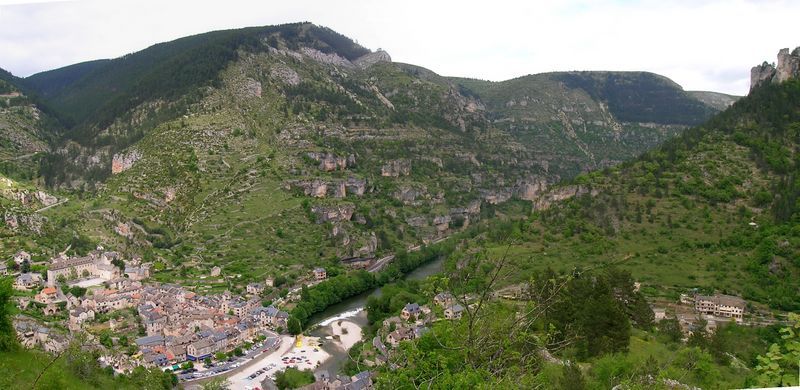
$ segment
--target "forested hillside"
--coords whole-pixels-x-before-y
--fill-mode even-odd
[[[416,341],[399,344],[377,378],[378,388],[412,386],[436,388],[487,388],[506,387],[667,389],[690,386],[717,389],[798,384],[796,354],[800,317],[791,313],[800,310],[800,296],[796,282],[800,274],[800,188],[798,184],[800,125],[800,80],[794,78],[780,84],[763,84],[721,114],[632,161],[586,175],[552,189],[550,193],[579,194],[561,202],[535,202],[531,214],[506,215],[506,220],[450,256],[446,275],[419,283],[404,283],[384,288],[385,295],[370,302],[370,318],[378,332],[388,307],[411,298],[426,303],[436,292],[449,291],[467,308],[459,321],[440,321]],[[682,292],[739,294],[748,300],[746,321],[760,326],[717,323],[715,331],[707,332],[705,319],[694,325],[686,339],[679,319],[671,316],[654,323],[652,304],[674,304]],[[771,325],[758,314],[771,311],[783,324]],[[371,350],[364,346],[361,357]]]
[[[574,184],[591,190],[585,195],[533,214],[534,221],[525,225],[522,248],[517,248],[518,267],[529,272],[549,266],[563,270],[600,264],[617,263],[632,271],[651,294],[675,296],[679,292],[695,287],[726,292],[764,303],[781,310],[800,310],[800,296],[795,281],[800,271],[798,216],[798,131],[800,127],[800,82],[793,80],[780,85],[765,85],[700,127],[694,128],[632,162],[577,178]]]

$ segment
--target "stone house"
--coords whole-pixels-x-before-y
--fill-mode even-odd
[[[4,263],[0,263],[0,275],[4,275],[2,276],[8,275],[8,268],[6,264]]]
[[[82,324],[95,318],[95,314],[94,310],[90,309],[80,308],[69,311],[69,325],[70,329],[79,329]]]
[[[199,361],[209,357],[215,352],[216,352],[215,348],[216,344],[213,339],[209,337],[210,338],[204,338],[188,345],[186,349],[187,359],[191,361]]]
[[[443,292],[438,294],[434,297],[434,303],[442,307],[447,307],[453,305],[455,302],[454,296],[451,293],[447,292]]]
[[[13,257],[14,262],[19,266],[20,265],[24,262],[26,261],[30,262],[31,260],[31,255],[25,251],[23,250],[19,250]]]
[[[260,283],[251,283],[246,286],[246,289],[247,293],[254,295],[258,295],[262,294],[264,290],[264,286]]]
[[[457,304],[449,306],[445,309],[444,314],[446,319],[460,319],[464,311],[464,307],[458,304]]]
[[[387,335],[387,342],[393,347],[397,347],[401,341],[408,340],[413,340],[415,337],[415,332],[413,328],[405,327],[401,327],[392,332]]]
[[[326,270],[327,269],[320,267],[313,269],[313,273],[315,280],[322,280],[326,279],[327,275]]]
[[[35,273],[25,273],[18,276],[15,280],[14,284],[14,288],[18,290],[27,290],[36,287],[40,285],[42,280],[42,275]]]
[[[421,312],[420,306],[416,303],[409,303],[401,310],[401,317],[405,320],[409,320],[413,315],[415,319]]]
[[[46,304],[57,301],[57,288],[49,286],[41,290],[34,298],[35,301],[41,303]]]

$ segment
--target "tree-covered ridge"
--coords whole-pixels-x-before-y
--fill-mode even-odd
[[[486,106],[487,115],[493,126],[507,131],[534,156],[546,156],[549,169],[567,179],[583,172],[605,168],[633,158],[678,134],[690,124],[697,124],[710,117],[721,104],[717,101],[713,107],[693,96],[701,96],[706,99],[719,97],[711,93],[698,95],[685,93],[681,87],[665,77],[645,72],[553,72],[526,76],[499,82],[459,78],[452,78],[464,95],[473,97]]]
[[[684,92],[681,87],[665,77],[647,72],[568,72],[554,74],[550,76],[572,88],[581,88],[594,98],[606,102],[613,115],[621,121],[628,122],[649,122],[665,124],[697,125],[703,122],[717,111]]]
[[[238,58],[240,51],[262,51],[278,43],[277,38],[282,38],[292,46],[305,45],[353,59],[369,52],[349,39],[324,27],[315,26],[308,23],[295,23],[284,25],[217,31],[191,36],[164,43],[157,44],[141,51],[110,60],[100,60],[75,65],[34,75],[26,78],[26,84],[38,90],[59,113],[68,125],[77,127],[82,133],[71,135],[75,139],[89,143],[98,129],[109,125],[113,120],[144,102],[162,99],[169,101],[197,93],[196,89],[210,85],[218,85],[220,71],[232,61]]]

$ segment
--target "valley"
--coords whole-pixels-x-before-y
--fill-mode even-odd
[[[388,51],[372,51],[333,30],[309,23],[291,24],[209,32],[166,42],[115,59],[90,61],[19,78],[3,70],[0,79],[0,273],[8,275],[0,289],[0,371],[17,371],[0,384],[11,389],[23,380],[34,388],[213,388],[226,384],[231,388],[408,388],[434,384],[436,388],[614,388],[722,388],[791,383],[793,336],[780,338],[798,327],[800,259],[797,168],[800,127],[800,51],[781,50],[777,64],[753,67],[750,94],[742,97],[707,91],[687,91],[667,77],[648,72],[580,71],[540,73],[502,81],[442,76],[422,67],[393,61]]]

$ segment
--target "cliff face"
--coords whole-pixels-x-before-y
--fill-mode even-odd
[[[791,78],[800,76],[800,47],[797,47],[790,53],[788,48],[781,49],[778,54],[777,67],[765,62],[752,68],[751,71],[751,85],[750,90],[766,82],[781,83]]]

